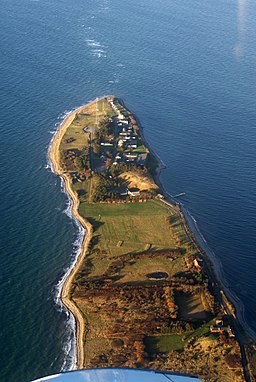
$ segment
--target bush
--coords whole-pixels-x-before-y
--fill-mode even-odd
[[[240,359],[239,355],[235,354],[228,354],[227,356],[226,354],[225,360],[229,367],[232,368],[237,368],[241,367],[240,360]]]
[[[115,347],[122,347],[124,344],[123,340],[119,338],[117,338],[112,341],[112,346]]]

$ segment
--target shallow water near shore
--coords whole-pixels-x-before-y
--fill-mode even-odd
[[[255,65],[256,5],[250,0],[218,0],[214,2],[194,0],[149,2],[128,0],[124,3],[117,0],[75,1],[65,0],[57,1],[3,0],[1,6],[2,18],[1,37],[0,94],[1,128],[0,132],[1,152],[1,234],[0,273],[1,313],[0,318],[1,376],[4,381],[25,381],[71,367],[74,361],[73,321],[58,304],[60,281],[76,255],[80,239],[78,227],[68,215],[68,198],[61,190],[61,182],[50,170],[47,160],[47,152],[53,133],[67,112],[95,98],[108,94],[114,94],[123,99],[126,105],[140,120],[147,141],[166,166],[161,175],[161,180],[166,190],[173,195],[185,192],[182,202],[194,219],[212,251],[221,263],[226,285],[239,300],[245,320],[252,330],[256,332],[256,280],[255,276],[256,178],[256,69]]]

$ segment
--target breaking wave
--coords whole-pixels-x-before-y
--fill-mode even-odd
[[[68,267],[64,270],[64,274],[58,282],[53,291],[54,295],[54,301],[59,312],[64,312],[66,315],[66,340],[63,349],[64,356],[64,360],[60,371],[66,371],[75,369],[77,364],[76,335],[76,324],[75,319],[73,315],[65,306],[62,302],[61,296],[62,290],[64,284],[71,272],[77,261],[79,255],[81,251],[81,247],[85,231],[81,224],[76,220],[72,214],[72,207],[73,203],[71,198],[65,189],[63,180],[61,178],[61,190],[67,197],[67,205],[63,212],[74,222],[77,228],[76,238],[73,244],[70,263]],[[51,140],[48,152],[47,161],[45,168],[50,169],[53,173],[53,166],[51,161],[49,157],[49,151],[55,136],[64,119],[66,119],[68,115],[72,113],[74,109],[72,111],[66,112],[59,117],[59,122],[55,125],[56,129],[54,131],[53,136]]]

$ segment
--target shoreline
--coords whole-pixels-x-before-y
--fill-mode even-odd
[[[72,217],[83,229],[83,235],[81,247],[75,260],[68,272],[66,278],[63,283],[60,293],[60,297],[63,304],[74,317],[75,320],[76,356],[77,354],[76,365],[78,369],[83,368],[84,354],[85,320],[77,306],[70,298],[70,292],[72,285],[73,278],[80,267],[85,257],[92,235],[93,228],[89,222],[78,214],[79,200],[72,188],[69,177],[62,171],[59,161],[59,146],[64,135],[67,129],[74,119],[77,113],[81,112],[87,106],[96,101],[94,100],[79,107],[69,113],[61,123],[54,136],[51,142],[48,154],[52,169],[54,173],[62,178],[65,191],[70,199]],[[205,257],[208,264],[210,274],[213,274],[219,292],[224,294],[224,297],[234,309],[234,318],[245,332],[246,336],[254,339],[250,328],[243,317],[243,310],[236,297],[228,289],[221,267],[220,261],[211,250],[200,231],[193,219],[185,207],[181,203],[181,211],[180,218],[189,232],[189,235],[195,242],[200,251]],[[143,129],[137,117],[128,110],[129,113],[134,117],[143,141],[156,161],[157,165],[156,172],[153,178],[164,196],[165,200],[172,208],[177,209],[174,203],[178,203],[174,197],[166,191],[160,179],[161,172],[165,167],[161,160],[147,143],[143,133]],[[205,241],[205,245],[201,244]]]
[[[215,254],[209,246],[204,236],[197,225],[196,221],[184,204],[175,199],[175,197],[166,190],[160,178],[161,172],[167,167],[160,158],[149,145],[143,133],[143,129],[138,118],[128,110],[134,117],[139,128],[140,134],[145,145],[149,150],[157,164],[156,173],[153,177],[155,182],[164,196],[163,203],[167,202],[169,205],[177,211],[176,205],[180,205],[181,209],[182,217],[179,212],[181,222],[182,220],[188,230],[188,234],[193,242],[194,241],[199,250],[199,251],[208,263],[209,271],[215,279],[216,284],[219,289],[224,295],[224,297],[234,310],[234,316],[244,333],[242,336],[248,338],[245,342],[256,341],[256,333],[247,322],[244,316],[244,304],[232,291],[224,275],[222,264],[220,259]]]
[[[193,217],[189,212],[184,205],[181,206],[185,221],[203,255],[209,262],[213,273],[216,279],[219,289],[222,290],[226,298],[233,307],[234,311],[235,318],[241,327],[244,332],[244,337],[249,337],[250,340],[256,341],[256,334],[247,322],[244,316],[244,305],[242,301],[232,291],[224,275],[223,268],[222,264],[220,259],[218,259],[213,251],[208,245],[208,244],[193,218]]]
[[[244,312],[243,304],[236,295],[234,295],[227,284],[223,271],[221,261],[216,256],[209,246],[207,242],[196,223],[193,216],[189,212],[185,206],[166,190],[160,179],[161,173],[166,167],[159,156],[158,156],[147,142],[143,133],[143,128],[138,118],[129,109],[128,111],[134,118],[139,129],[140,135],[145,145],[149,150],[157,164],[156,172],[153,178],[155,182],[164,196],[163,203],[168,204],[170,208],[174,208],[179,215],[181,220],[188,231],[187,233],[191,240],[194,241],[199,250],[199,251],[208,263],[208,272],[213,275],[216,285],[223,293],[228,302],[233,308],[235,317],[245,334],[255,341],[256,339],[256,334],[249,326],[244,317],[243,310]],[[176,206],[177,205],[181,205],[181,215]],[[124,105],[123,99],[121,102]]]
[[[76,222],[81,225],[84,231],[81,245],[78,256],[73,265],[68,272],[67,276],[63,283],[60,293],[60,298],[63,304],[74,317],[76,325],[75,327],[76,349],[76,366],[78,369],[83,368],[84,352],[83,342],[85,333],[84,322],[83,316],[77,306],[70,298],[70,291],[73,279],[84,259],[92,236],[92,225],[78,214],[79,201],[76,195],[73,191],[68,176],[63,172],[59,163],[59,146],[64,135],[68,127],[74,119],[77,113],[81,112],[85,107],[95,101],[92,101],[75,109],[66,116],[57,130],[50,144],[48,155],[51,164],[52,170],[57,176],[60,176],[63,182],[64,188],[70,199],[71,205],[71,213]]]
[[[178,201],[169,193],[165,189],[161,182],[160,182],[163,192],[165,199],[171,206],[175,207],[172,203],[177,203],[180,207],[182,215],[180,218],[184,223],[187,228],[189,235],[191,239],[196,245],[204,259],[205,258],[208,263],[209,270],[213,275],[215,279],[216,285],[218,286],[219,290],[223,292],[225,297],[229,303],[233,307],[235,319],[236,319],[241,328],[244,332],[243,337],[249,337],[247,341],[251,340],[256,341],[256,333],[250,326],[247,322],[244,316],[244,305],[237,295],[233,293],[224,275],[223,267],[221,261],[209,246],[204,236],[200,230],[194,217],[190,213],[184,204]]]

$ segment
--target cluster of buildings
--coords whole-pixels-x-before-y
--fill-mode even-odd
[[[211,325],[210,328],[211,333],[216,333],[220,334],[221,333],[226,334],[230,337],[235,337],[235,335],[230,326],[231,325],[224,325],[224,323],[222,319],[216,319],[215,324]]]
[[[111,191],[121,197],[125,197],[128,196],[132,197],[136,197],[140,196],[140,192],[139,188],[118,187],[119,188],[113,188]]]
[[[204,267],[204,264],[202,258],[200,258],[198,252],[196,255],[192,256],[189,257],[185,259],[186,261],[187,266],[189,269],[194,268],[200,274]],[[161,195],[158,197],[161,198]]]
[[[110,100],[110,104],[116,114],[116,120],[118,128],[119,133],[117,139],[117,153],[114,160],[113,164],[124,163],[135,163],[143,167],[146,161],[148,153],[148,149],[138,151],[137,153],[136,149],[140,146],[142,146],[141,138],[135,132],[129,117],[123,114],[120,104],[117,104]]]

